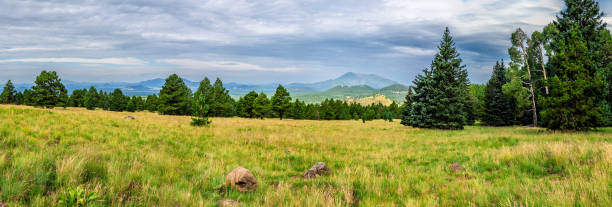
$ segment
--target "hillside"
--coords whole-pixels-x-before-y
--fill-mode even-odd
[[[307,121],[268,119],[212,118],[212,126],[200,128],[189,126],[190,116],[162,116],[155,113],[141,112],[134,113],[99,111],[72,108],[50,110],[19,106],[0,105],[0,206],[55,206],[66,199],[70,189],[79,189],[100,197],[91,201],[96,206],[215,206],[220,199],[235,199],[243,206],[352,206],[405,206],[504,206],[508,202],[538,206],[573,206],[576,202],[589,206],[611,206],[610,192],[612,145],[608,142],[612,129],[603,127],[600,131],[572,133],[552,132],[536,128],[512,127],[469,127],[461,131],[419,130],[400,125],[398,121],[390,123],[381,120],[363,123],[359,121]],[[251,170],[258,183],[258,189],[253,192],[243,193],[223,187],[225,176],[239,165]],[[301,173],[318,162],[325,162],[331,170],[330,174],[311,179],[303,179]],[[465,169],[456,171],[449,168],[454,161]],[[123,119],[132,115],[136,120]]]
[[[408,92],[408,87],[400,84],[394,84],[380,89],[376,89],[366,85],[350,86],[338,86],[322,92],[305,94],[300,94],[292,95],[293,97],[304,101],[307,103],[317,103],[327,99],[335,99],[344,100],[361,103],[376,103],[380,102],[387,105],[394,101],[399,104],[403,103]]]

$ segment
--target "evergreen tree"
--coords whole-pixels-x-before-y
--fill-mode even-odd
[[[306,114],[306,104],[298,99],[296,99],[291,108],[291,117],[294,119],[298,120],[305,119],[306,117],[305,112]]]
[[[255,117],[258,118],[262,119],[265,117],[269,116],[270,112],[270,102],[265,93],[261,92],[257,97],[254,102],[254,106],[253,111]]]
[[[159,110],[161,114],[170,115],[184,115],[188,114],[190,105],[189,101],[190,101],[191,92],[184,82],[182,78],[175,74],[171,74],[165,81],[165,83],[161,90],[159,94]]]
[[[89,110],[91,110],[95,109],[98,104],[99,100],[99,96],[95,87],[91,86],[87,92],[85,96],[85,102],[84,106]]]
[[[212,116],[223,117],[228,117],[234,115],[233,100],[229,94],[228,90],[224,88],[222,81],[218,77],[215,82],[210,89],[211,97],[211,109],[210,113]]]
[[[258,95],[255,91],[252,91],[247,94],[239,99],[237,106],[238,110],[238,116],[243,117],[249,118],[253,118],[255,117],[254,110],[254,103]]]
[[[208,118],[208,111],[210,107],[207,103],[207,95],[208,95],[203,89],[201,92],[202,85],[206,85],[205,81],[202,81],[200,87],[196,93],[200,93],[198,95],[194,96],[193,111],[193,115],[191,125],[194,126],[205,126],[210,124],[211,122]]]
[[[147,96],[146,101],[145,99],[145,104],[144,109],[150,112],[153,112],[158,111],[158,99],[157,95],[154,94],[152,95]]]
[[[33,91],[29,89],[25,89],[23,93],[23,103],[24,105],[33,106],[35,105],[35,99],[33,95]]]
[[[498,61],[495,66],[491,77],[487,84],[484,99],[484,105],[485,111],[482,116],[482,120],[485,125],[494,126],[507,126],[513,124],[513,119],[515,115],[515,111],[514,100],[511,96],[503,93],[502,88],[508,81],[506,77],[505,71],[505,67],[503,61],[502,61],[501,65]]]
[[[207,114],[203,115],[206,117],[210,116],[214,116],[214,112],[212,112],[211,107],[214,101],[214,98],[212,94],[212,86],[209,79],[206,76],[200,83],[198,88],[194,94],[194,103],[192,106],[194,111],[199,110],[201,110],[202,105],[198,106],[194,104],[203,97],[203,99],[204,103],[200,103],[208,106],[208,110],[205,110]]]
[[[126,111],[131,112],[135,112],[136,110],[136,106],[137,108],[135,101],[135,97],[126,97],[128,101],[127,100]]]
[[[85,97],[87,93],[87,90],[85,89],[75,89],[69,97],[68,106],[75,107],[84,107],[85,103]]]
[[[550,42],[546,47],[550,55],[548,67],[554,69],[548,81],[549,95],[541,99],[544,107],[542,114],[545,126],[550,129],[573,130],[585,130],[597,127],[602,125],[606,106],[605,96],[609,94],[609,87],[604,82],[604,77],[612,68],[610,57],[611,49],[611,41],[610,34],[602,20],[603,14],[599,9],[598,3],[593,0],[565,0],[566,7],[552,24],[554,28],[554,33]]]
[[[278,85],[278,86],[274,95],[272,96],[271,101],[271,107],[274,112],[279,115],[280,119],[281,120],[282,120],[284,115],[288,112],[291,106],[291,98],[289,93],[282,85]]]
[[[411,126],[411,120],[413,104],[412,98],[413,96],[413,90],[410,86],[407,95],[405,96],[405,100],[402,108],[401,115],[401,120],[400,124],[407,126]]]
[[[24,101],[24,97],[22,92],[17,92],[15,96],[15,104],[19,105],[23,105],[25,104]]]
[[[448,28],[446,28],[441,43],[438,47],[439,51],[432,62],[430,70],[424,70],[424,75],[418,75],[413,83],[415,86],[415,92],[412,98],[413,104],[413,109],[411,115],[411,125],[415,127],[424,128],[455,129],[462,129],[464,125],[468,123],[469,112],[472,108],[469,92],[469,81],[467,77],[467,72],[456,50],[455,45]]]
[[[16,101],[17,92],[11,80],[8,80],[4,87],[2,92],[0,95],[0,103],[3,104],[14,104],[18,101]]]
[[[119,89],[115,89],[110,95],[109,106],[109,110],[114,111],[122,111],[126,110],[127,107],[128,97],[124,96],[121,90]]]
[[[48,108],[52,108],[56,106],[66,106],[67,98],[67,91],[64,85],[62,84],[60,79],[55,71],[48,71],[43,70],[40,75],[36,77],[35,84],[32,88],[32,97],[33,105]]]

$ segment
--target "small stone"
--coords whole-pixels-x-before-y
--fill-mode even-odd
[[[314,178],[321,175],[325,175],[330,173],[330,170],[324,162],[318,162],[312,167],[308,170],[303,173],[303,177],[307,179]]]
[[[236,189],[241,192],[252,191],[256,190],[257,188],[257,182],[252,173],[248,170],[244,168],[239,166],[231,172],[226,176],[226,185],[230,185],[231,187]]]
[[[131,116],[125,116],[124,119],[136,120],[135,119],[135,117]]]
[[[218,206],[221,207],[235,207],[240,206],[238,202],[238,201],[233,200],[229,199],[221,199],[223,200],[218,200]]]
[[[463,171],[466,169],[460,165],[456,162],[455,161],[452,165],[451,163],[450,169],[453,171]]]

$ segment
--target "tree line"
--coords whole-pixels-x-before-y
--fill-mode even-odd
[[[218,77],[212,85],[208,78],[204,78],[195,92],[191,91],[184,82],[182,78],[175,74],[168,77],[159,93],[145,97],[124,95],[121,89],[116,89],[110,93],[97,89],[93,86],[88,89],[78,89],[69,94],[55,71],[43,71],[37,76],[34,87],[18,93],[10,79],[6,84],[0,97],[0,103],[29,105],[47,108],[60,107],[83,107],[91,110],[98,109],[113,111],[126,111],[130,112],[141,111],[159,112],[164,115],[194,115],[194,125],[204,125],[208,123],[207,117],[238,117],[262,119],[267,118],[281,118],[320,120],[361,120],[365,121],[380,119],[391,121],[401,117],[401,106],[394,102],[389,107],[379,103],[366,106],[339,100],[327,99],[319,104],[308,104],[299,100],[292,101],[290,94],[282,85],[278,86],[274,95],[270,98],[263,92],[259,93],[252,91],[241,97],[236,101],[229,95],[229,91],[224,87],[222,82]]]
[[[597,2],[593,0],[565,0],[565,7],[553,22],[548,25],[541,31],[536,31],[529,35],[520,28],[510,35],[511,46],[508,50],[510,61],[507,67],[503,61],[495,63],[490,80],[483,86],[470,86],[466,70],[447,27],[431,65],[413,80],[414,85],[407,97],[402,117],[402,124],[420,128],[461,129],[479,119],[484,125],[495,126],[522,125],[541,126],[555,130],[587,130],[612,125],[612,38],[602,19],[603,15]]]

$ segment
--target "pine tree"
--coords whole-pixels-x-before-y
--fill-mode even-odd
[[[211,109],[210,113],[212,116],[225,117],[233,116],[234,114],[233,104],[232,102],[233,100],[229,94],[229,92],[223,85],[222,81],[218,77],[215,82],[210,89],[211,97]]]
[[[158,99],[157,95],[154,94],[152,95],[147,96],[146,101],[145,99],[145,104],[144,109],[150,112],[153,112],[158,111]]]
[[[128,101],[127,100],[126,111],[131,112],[135,112],[136,110],[136,106],[137,108],[135,101],[135,97],[126,97]]]
[[[272,96],[271,101],[272,110],[277,114],[279,115],[280,119],[281,120],[282,120],[284,115],[287,113],[291,106],[291,98],[289,93],[282,85],[278,85],[278,86],[274,95]]]
[[[194,126],[205,126],[210,124],[211,122],[208,118],[208,112],[210,107],[207,103],[207,96],[206,92],[202,91],[201,92],[199,88],[197,93],[201,93],[196,96],[194,96],[193,111],[193,115],[191,125]],[[202,85],[206,85],[207,84],[203,81],[202,80],[200,87],[201,89]]]
[[[74,107],[84,107],[85,101],[85,97],[87,93],[87,90],[85,89],[75,89],[69,97],[69,101],[68,102],[69,106]]]
[[[597,127],[602,125],[606,106],[606,97],[609,93],[608,85],[604,81],[604,75],[612,69],[610,57],[611,35],[602,19],[603,13],[599,11],[598,3],[593,0],[565,0],[566,7],[552,24],[554,28],[554,33],[550,42],[547,46],[549,57],[548,67],[553,69],[551,76],[548,81],[549,95],[541,99],[545,108],[542,113],[544,124],[548,129],[575,130],[585,130]]]
[[[11,81],[12,80],[8,80],[4,87],[2,92],[0,95],[0,103],[3,104],[14,104],[18,101],[16,100],[17,92],[13,84]]]
[[[265,117],[269,116],[270,110],[270,102],[265,93],[261,92],[257,97],[254,102],[254,106],[253,111],[255,117],[258,118],[262,119]]]
[[[84,106],[89,110],[91,110],[95,109],[98,104],[99,100],[98,99],[99,96],[95,87],[91,86],[87,92],[85,96],[85,102]]]
[[[238,110],[238,116],[243,117],[249,118],[253,118],[255,117],[254,110],[254,103],[258,95],[255,91],[251,91],[239,99],[237,106]]]
[[[110,95],[109,106],[109,110],[114,111],[122,111],[126,110],[127,107],[128,97],[124,96],[121,90],[119,89],[115,89]]]
[[[485,125],[494,126],[507,126],[513,124],[513,119],[515,115],[515,111],[514,100],[511,96],[504,94],[502,88],[508,81],[506,77],[505,71],[505,67],[503,61],[502,61],[501,65],[498,61],[495,66],[491,77],[486,86],[485,94],[484,99],[484,105],[485,111],[482,116],[482,120]]]
[[[462,129],[464,125],[468,123],[469,110],[473,108],[469,93],[469,81],[467,77],[467,73],[456,49],[448,28],[446,28],[441,42],[438,47],[439,51],[432,62],[430,70],[424,69],[424,75],[418,75],[413,82],[415,86],[415,94],[411,97],[413,105],[410,124],[415,127],[424,128],[453,129]]]
[[[48,71],[43,70],[40,75],[36,77],[35,84],[32,88],[32,100],[34,105],[47,108],[52,108],[56,106],[66,106],[67,98],[67,91],[64,85],[62,84],[60,79],[55,71]]]
[[[411,119],[413,100],[412,102],[413,90],[410,86],[407,95],[405,96],[405,100],[402,108],[401,115],[401,120],[400,124],[407,126],[410,126],[411,124]]]
[[[165,83],[161,90],[159,94],[159,110],[161,114],[170,115],[184,115],[188,114],[190,105],[189,101],[190,101],[191,92],[182,79],[177,74],[171,74],[165,81]]]
[[[214,116],[214,112],[211,111],[211,105],[213,104],[214,98],[212,94],[212,86],[209,79],[206,76],[200,83],[198,87],[198,88],[194,94],[194,100],[193,98],[194,103],[192,106],[194,111],[201,110],[201,106],[196,106],[195,101],[196,103],[199,99],[200,100],[202,96],[204,102],[200,105],[204,104],[208,106],[208,110],[207,110],[205,115],[203,115],[207,117],[210,116]]]

